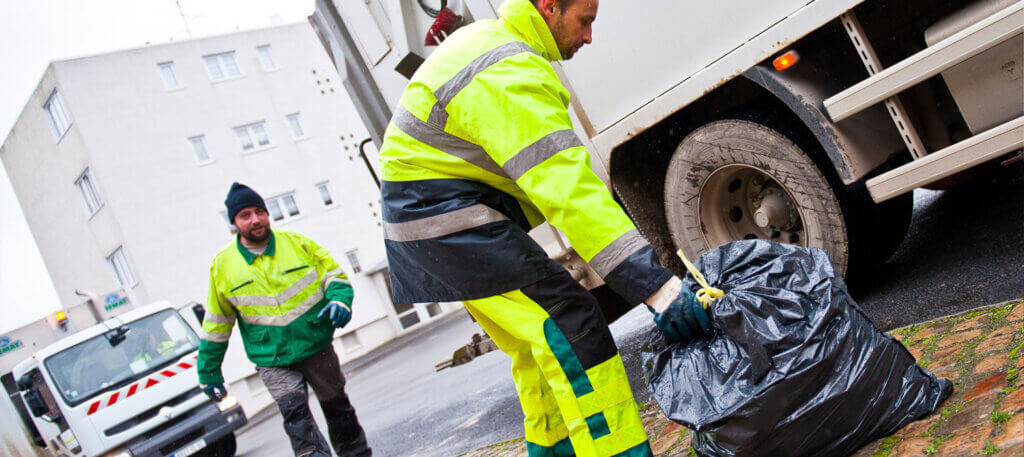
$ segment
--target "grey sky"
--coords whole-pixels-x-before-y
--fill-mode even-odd
[[[108,52],[177,40],[200,37],[268,26],[276,22],[286,23],[304,21],[312,11],[314,0],[144,0],[0,0],[0,138],[3,142],[50,61]],[[6,172],[0,164],[0,235],[0,329],[0,334],[41,317],[60,308],[56,294],[12,189]],[[178,2],[184,15],[179,14]]]

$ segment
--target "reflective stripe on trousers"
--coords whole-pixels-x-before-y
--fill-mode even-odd
[[[465,306],[499,347],[513,359],[512,372],[525,417],[524,424],[528,452],[531,457],[564,456],[594,457],[623,456],[652,456],[622,362],[595,299],[565,271],[521,289],[493,297],[465,302]]]

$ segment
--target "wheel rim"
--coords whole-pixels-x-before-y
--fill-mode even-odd
[[[701,186],[698,204],[699,210],[698,221],[706,243],[711,247],[738,240],[759,238],[807,247],[804,218],[789,191],[780,182],[760,168],[747,165],[733,164],[716,169]]]

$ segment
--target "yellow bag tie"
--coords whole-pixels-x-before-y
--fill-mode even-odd
[[[686,257],[681,249],[676,253],[683,262],[687,269],[702,288],[696,292],[696,299],[700,302],[704,309],[707,309],[714,300],[724,295],[724,291],[710,286],[702,274]]]

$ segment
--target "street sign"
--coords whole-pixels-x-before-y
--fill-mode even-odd
[[[3,355],[7,353],[18,349],[22,347],[22,343],[21,340],[13,340],[9,337],[3,336],[5,337],[0,337],[0,355]]]

